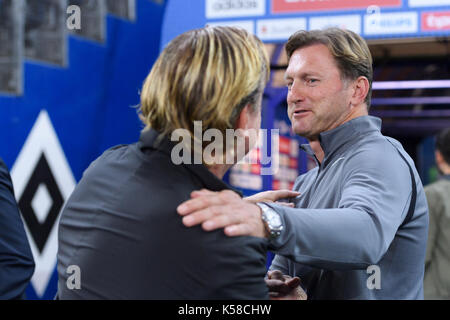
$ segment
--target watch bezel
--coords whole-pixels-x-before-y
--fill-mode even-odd
[[[270,239],[274,239],[280,237],[281,233],[284,228],[283,223],[279,214],[265,203],[264,202],[260,202],[256,204],[261,208],[262,213],[261,214],[261,219],[263,220],[265,227],[268,232],[269,236]],[[279,225],[274,225],[273,223],[273,219],[268,216],[269,215],[276,216],[279,220]]]

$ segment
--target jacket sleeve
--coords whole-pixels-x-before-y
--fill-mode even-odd
[[[279,255],[275,255],[275,256],[273,259],[269,269],[271,271],[277,270],[282,272],[283,274],[290,275],[288,264],[288,259],[284,257]]]
[[[23,297],[26,288],[34,271],[34,262],[31,251],[15,199],[11,179],[6,166],[0,158],[0,299],[19,299]]]
[[[431,186],[426,188],[425,187],[425,191],[428,204],[429,212],[429,226],[427,246],[426,252],[425,267],[425,274],[429,269],[429,265],[432,259],[433,253],[435,246],[436,242],[437,228],[440,222],[441,216],[445,209],[444,206],[442,197],[436,189]]]
[[[395,157],[386,154],[382,157],[369,157],[363,154],[353,156],[346,164],[346,173],[343,177],[341,186],[336,187],[336,192],[341,192],[340,201],[336,208],[315,209],[297,208],[289,208],[274,204],[268,204],[280,214],[285,226],[282,235],[275,241],[271,242],[271,249],[277,253],[299,263],[305,264],[316,268],[337,270],[354,269],[364,269],[368,266],[377,263],[387,251],[399,227],[406,215],[411,195],[410,177],[407,165],[400,159],[394,162]]]

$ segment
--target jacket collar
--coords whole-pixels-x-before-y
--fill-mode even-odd
[[[171,155],[173,147],[175,147],[177,143],[170,141],[168,137],[153,129],[142,130],[137,146],[143,153],[147,153],[151,150],[157,150],[169,156],[168,161],[171,161]],[[201,164],[192,164],[180,164],[200,179],[204,186],[206,188],[212,191],[219,191],[227,189],[230,189],[236,192],[242,197],[242,192],[230,186],[209,171],[205,165]]]
[[[323,132],[319,134],[319,140],[322,148],[326,157],[333,153],[344,145],[351,141],[353,141],[360,136],[373,131],[381,131],[381,119],[376,117],[370,116],[362,116],[351,120],[331,130]]]
[[[323,132],[319,134],[319,141],[324,153],[324,163],[338,150],[348,143],[367,133],[374,131],[380,131],[382,122],[380,118],[369,116],[362,116],[351,120],[331,130]],[[318,162],[312,149],[309,144],[304,144],[300,146],[308,155],[313,156],[316,161]]]

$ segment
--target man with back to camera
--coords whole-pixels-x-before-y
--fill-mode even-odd
[[[25,296],[25,290],[33,274],[35,266],[32,254],[14,195],[14,191],[10,175],[6,166],[2,159],[0,159],[0,300],[13,299],[23,299]]]
[[[141,112],[146,126],[137,143],[110,148],[89,166],[63,209],[59,227],[58,272],[58,298],[63,299],[268,299],[268,290],[265,282],[267,239],[248,237],[227,238],[220,229],[215,232],[205,232],[200,228],[185,228],[176,211],[178,205],[189,198],[192,191],[205,188],[217,191],[230,189],[221,179],[227,170],[239,160],[239,156],[232,156],[232,163],[221,161],[219,151],[207,160],[202,157],[209,141],[200,141],[200,163],[179,162],[174,155],[180,136],[173,140],[174,132],[187,134],[191,146],[198,142],[194,121],[201,121],[202,135],[210,128],[225,136],[226,129],[240,129],[245,143],[243,157],[255,143],[250,132],[259,130],[261,119],[261,103],[264,86],[268,79],[269,61],[260,40],[240,28],[208,27],[187,32],[172,40],[158,58],[144,84],[141,95]],[[224,140],[225,155],[240,153],[234,144]],[[72,274],[66,271],[73,265],[79,268],[79,283],[72,282]],[[189,161],[197,156],[195,146],[193,155],[186,151]]]
[[[231,191],[213,192],[205,189],[192,194],[192,198],[177,208],[186,227],[201,224],[205,230],[223,229],[228,236],[250,235],[269,239],[270,249],[277,254],[271,266],[267,281],[272,295],[281,298],[290,288],[282,283],[294,275],[300,277],[309,299],[423,299],[423,281],[428,222],[428,209],[422,184],[412,161],[399,142],[380,133],[381,119],[368,116],[373,72],[371,55],[366,43],[360,36],[351,31],[331,28],[325,30],[299,31],[291,36],[285,46],[289,62],[286,72],[288,115],[295,133],[308,139],[309,144],[301,147],[316,159],[317,167],[298,177],[293,189],[301,194],[293,200],[296,208],[290,208],[271,202],[278,199],[270,192],[264,192],[243,200]]]
[[[439,133],[436,138],[435,151],[436,164],[441,175],[439,180],[425,187],[425,191],[428,203],[429,211],[429,229],[428,240],[425,263],[424,288],[424,295],[425,299],[450,299],[450,196],[450,127]]]

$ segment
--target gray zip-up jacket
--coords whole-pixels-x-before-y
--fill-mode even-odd
[[[289,275],[301,277],[309,299],[423,299],[423,277],[428,225],[428,208],[422,184],[413,162],[397,140],[383,136],[380,131],[381,119],[369,116],[364,116],[352,120],[334,129],[320,134],[320,143],[325,155],[323,161],[315,168],[297,178],[294,189],[302,194],[295,199],[296,209],[270,204],[281,216],[285,227],[280,237],[271,243],[273,251],[277,253],[271,267]],[[417,188],[417,197],[414,214],[409,222],[401,226],[409,209],[412,191],[411,178],[408,166],[398,151],[405,157],[413,169]],[[312,154],[309,144],[304,149]]]

